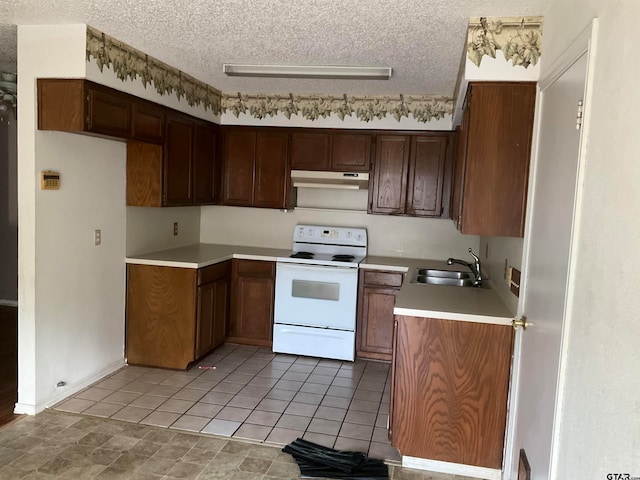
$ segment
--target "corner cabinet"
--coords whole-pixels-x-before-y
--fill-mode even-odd
[[[223,205],[289,209],[292,204],[292,197],[289,167],[289,134],[280,130],[267,128],[252,128],[231,127],[223,129],[223,197],[222,201]]]
[[[232,265],[232,290],[231,315],[228,342],[264,346],[272,346],[273,316],[275,292],[275,262],[269,261],[246,260],[234,259]]]
[[[396,298],[403,281],[404,273],[384,271],[361,269],[359,273],[357,315],[356,353],[357,357],[391,361],[393,341],[392,340],[394,317],[393,312]]]
[[[126,355],[128,364],[178,369],[186,369],[189,364],[224,342],[229,310],[229,285],[230,261],[199,269],[129,264],[127,268],[126,335]]]
[[[201,205],[219,203],[221,186],[220,162],[216,155],[217,139],[217,126],[186,115],[175,113],[167,113],[163,145],[134,141],[127,144],[127,206],[151,206],[156,207]]]
[[[396,316],[394,335],[389,433],[391,442],[402,455],[500,470],[502,466],[513,337],[512,326],[417,317]]]
[[[426,135],[378,135],[376,139],[375,153],[369,197],[368,213],[430,217],[449,216],[449,204],[452,164],[451,145],[452,135],[443,133]]]
[[[458,148],[454,177],[451,217],[461,233],[477,235],[522,237],[524,232],[526,201],[536,94],[536,84],[528,82],[510,83],[501,82],[469,83],[465,101],[462,126],[459,131]]]

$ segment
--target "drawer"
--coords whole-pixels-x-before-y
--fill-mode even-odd
[[[228,276],[230,272],[231,263],[230,261],[226,261],[221,263],[198,269],[198,285],[200,285],[212,282]]]
[[[250,276],[271,278],[275,276],[275,262],[270,261],[248,260],[234,260],[236,263],[235,270],[236,268],[236,274],[242,276]]]
[[[403,280],[404,274],[395,272],[387,272],[371,270],[363,270],[363,280],[364,284],[369,285],[373,285],[393,287],[401,287]]]

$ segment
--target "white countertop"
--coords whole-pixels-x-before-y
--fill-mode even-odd
[[[383,257],[369,256],[360,264],[360,268],[404,272],[408,272],[396,300],[394,314],[398,315],[457,320],[505,325],[511,325],[513,315],[493,288],[468,288],[438,285],[415,284],[411,282],[416,268],[432,268],[444,270],[458,270],[460,266],[448,266],[445,261],[415,259],[399,257]]]
[[[208,244],[201,243],[187,246],[130,256],[125,259],[126,263],[184,268],[201,268],[234,258],[254,260],[275,261],[277,257],[289,256],[291,250],[230,245]]]
[[[413,259],[401,257],[390,257],[368,256],[360,265],[360,269],[370,269],[403,272],[408,272],[396,300],[394,314],[398,315],[510,325],[513,315],[500,298],[494,289],[465,288],[448,286],[417,284],[411,283],[415,268],[433,268],[456,271],[458,267],[446,265],[446,261]],[[234,258],[254,260],[271,261],[290,255],[290,250],[230,245],[206,244],[193,245],[126,257],[126,263],[185,268],[201,268]]]

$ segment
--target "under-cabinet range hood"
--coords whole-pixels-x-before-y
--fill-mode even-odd
[[[295,187],[334,189],[340,189],[359,190],[368,189],[369,177],[369,173],[361,173],[326,171],[291,170],[292,185]]]

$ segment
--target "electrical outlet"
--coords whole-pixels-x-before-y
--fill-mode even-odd
[[[179,231],[178,226],[178,222],[174,222],[173,227],[173,235],[176,236],[177,236]]]
[[[98,229],[94,230],[94,244],[97,246],[101,245],[101,229]]]

